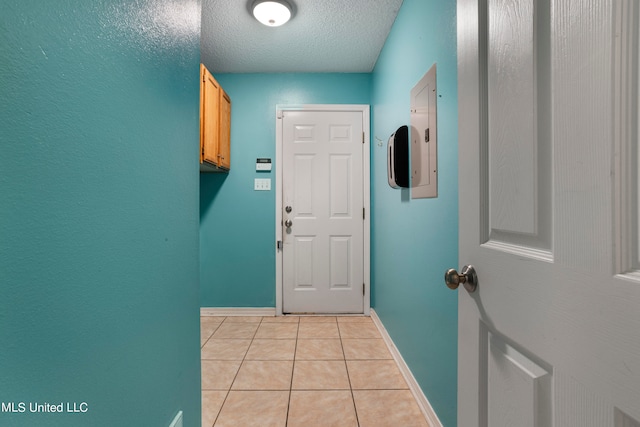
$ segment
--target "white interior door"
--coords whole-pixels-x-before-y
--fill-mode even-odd
[[[458,0],[459,144],[460,168],[460,263],[475,266],[479,280],[478,290],[471,294],[459,287],[459,370],[458,425],[468,427],[535,426],[640,427],[640,285],[638,241],[638,0]]]
[[[282,253],[283,313],[363,313],[365,279],[364,222],[364,124],[362,111],[282,111],[282,239],[284,244]]]

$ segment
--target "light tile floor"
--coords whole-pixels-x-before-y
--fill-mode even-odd
[[[373,322],[367,317],[296,317],[220,317],[202,316],[201,320],[202,370],[202,427],[217,427],[331,427],[423,427],[428,425],[406,383]]]

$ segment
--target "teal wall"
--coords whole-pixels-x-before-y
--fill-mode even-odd
[[[229,174],[201,174],[200,183],[201,188],[200,201],[201,303],[203,307],[275,307],[275,119],[276,105],[311,104],[370,104],[370,74],[220,74],[215,76],[232,100],[231,157],[231,170]],[[273,172],[255,172],[255,162],[258,157],[272,158]],[[272,178],[272,191],[253,191],[254,178]]]
[[[372,160],[372,304],[439,417],[445,426],[456,426],[457,364],[457,293],[447,289],[443,282],[444,270],[457,266],[458,218],[457,163],[457,82],[456,55],[456,0],[405,0],[374,70],[372,84],[373,134]],[[437,63],[438,111],[438,198],[410,200],[409,190],[392,189],[386,181],[386,141],[399,126],[410,123],[409,103],[411,90],[433,63]],[[382,147],[375,144],[375,137],[383,141]]]
[[[164,0],[55,1],[53,5],[39,0],[4,1],[0,18],[0,296],[0,402],[88,403],[88,412],[81,414],[0,414],[0,426],[167,426],[179,410],[184,410],[184,426],[200,427],[200,380],[198,256],[198,126],[199,2],[171,2]]]

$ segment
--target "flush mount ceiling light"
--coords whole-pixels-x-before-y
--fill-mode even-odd
[[[258,21],[267,26],[274,27],[280,26],[289,21],[292,15],[292,11],[291,7],[287,2],[280,0],[276,1],[258,1],[254,3],[252,11],[253,15]]]

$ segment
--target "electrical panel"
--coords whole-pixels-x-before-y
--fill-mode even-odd
[[[436,65],[434,64],[418,83],[412,89],[410,94],[411,128],[411,198],[432,198],[437,197],[437,101],[436,78]]]

